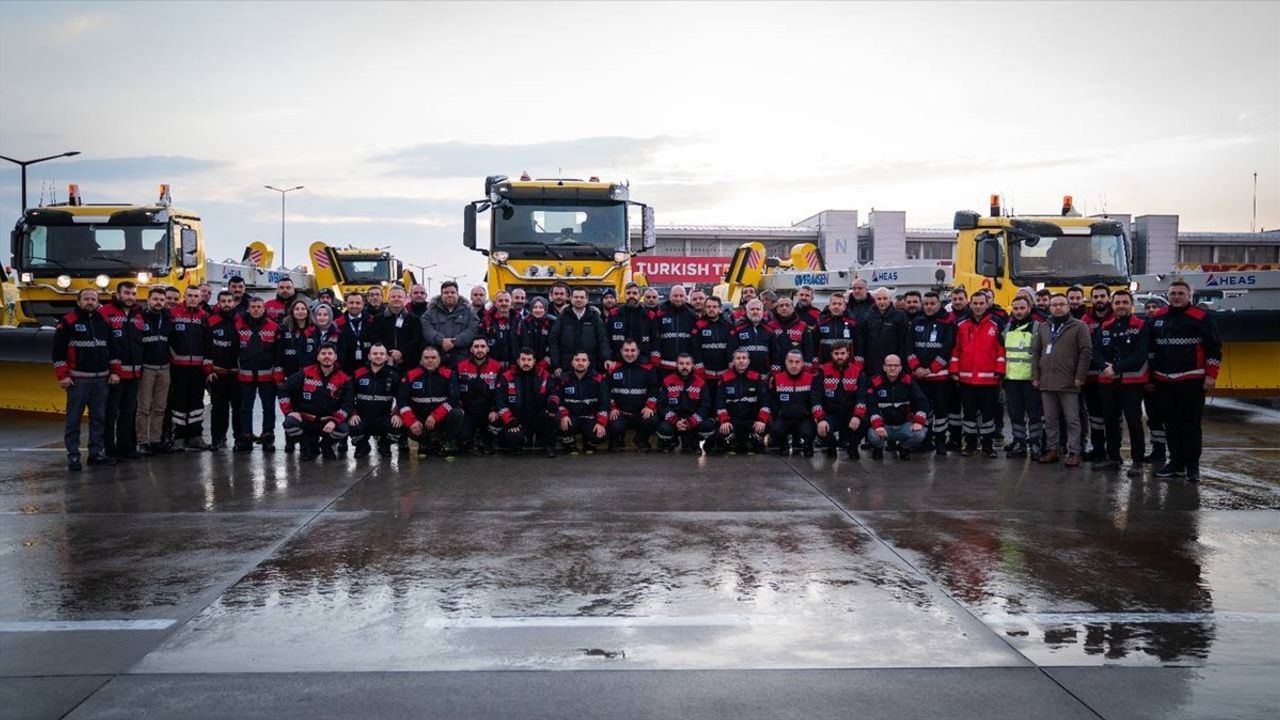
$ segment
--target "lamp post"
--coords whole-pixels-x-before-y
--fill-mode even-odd
[[[27,208],[27,179],[26,170],[28,166],[42,162],[55,159],[79,155],[81,151],[69,151],[60,154],[48,156],[30,160],[19,160],[5,156],[0,156],[0,159],[19,165],[21,169],[21,182],[22,204],[21,212],[24,213]]]
[[[285,260],[285,198],[288,193],[305,188],[301,185],[289,188],[279,188],[269,185],[264,185],[265,188],[280,193],[281,201],[281,268],[287,269],[287,264]]]
[[[425,264],[407,263],[410,267],[417,268],[420,272],[420,276],[422,277],[424,286],[430,296],[430,277],[426,273],[427,270],[438,266],[438,263]]]

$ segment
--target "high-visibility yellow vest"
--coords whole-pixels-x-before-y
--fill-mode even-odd
[[[1006,379],[1018,381],[1031,381],[1032,344],[1037,330],[1037,323],[1033,321],[1016,329],[1006,328],[1004,340],[1006,359]]]

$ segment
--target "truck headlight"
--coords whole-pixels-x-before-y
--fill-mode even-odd
[[[624,251],[616,251],[613,256],[614,263],[621,264],[626,263],[629,258],[629,254]]]
[[[102,289],[106,289],[110,282],[110,278],[105,274],[99,274],[95,279],[95,283],[98,287]]]
[[[151,281],[151,277],[150,273],[146,272],[139,272],[136,277],[137,283],[142,284],[147,284]]]
[[[21,282],[28,283],[33,282],[34,277],[32,273],[28,272],[24,272],[20,274],[20,278]]]
[[[65,289],[69,288],[71,284],[71,279],[69,275],[64,274],[60,275],[56,278],[56,283],[59,288]]]
[[[509,258],[509,253],[506,251],[496,251],[491,253],[491,259],[498,263],[506,263]]]
[[[528,269],[529,276],[533,277],[537,277],[540,271],[540,267],[536,265],[531,265]]]

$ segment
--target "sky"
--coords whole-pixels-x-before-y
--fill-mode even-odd
[[[985,209],[988,194],[1000,192],[1015,212],[1055,211],[1066,193],[1086,212],[1177,213],[1183,230],[1249,230],[1256,171],[1259,227],[1280,228],[1280,3],[1033,3],[385,3],[32,3],[0,1],[0,154],[22,159],[79,149],[81,156],[29,168],[30,203],[78,181],[85,201],[153,201],[158,183],[170,182],[176,203],[201,212],[213,259],[239,258],[244,244],[259,239],[279,247],[280,201],[262,185],[306,186],[288,199],[288,262],[300,263],[311,241],[386,247],[408,262],[440,265],[430,272],[479,281],[484,259],[461,246],[462,206],[482,195],[485,175],[598,176],[631,183],[633,198],[655,205],[659,224],[788,225],[824,209],[905,210],[910,227],[948,226],[955,209]],[[16,167],[0,167],[0,216],[16,220],[20,203]]]

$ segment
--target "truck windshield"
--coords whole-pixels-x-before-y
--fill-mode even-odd
[[[626,204],[622,203],[577,204],[567,205],[544,202],[530,203],[517,201],[511,205],[495,208],[493,215],[493,248],[514,252],[544,254],[545,250],[539,252],[538,246],[552,249],[549,254],[564,254],[576,247],[584,247],[594,253],[596,249],[605,250],[611,255],[613,251],[626,248],[627,236]]]
[[[1090,236],[1044,236],[1032,247],[1026,242],[1010,242],[1011,278],[1021,286],[1042,282],[1053,284],[1065,284],[1091,282],[1103,282],[1111,284],[1122,284],[1128,282],[1128,265],[1124,238],[1117,235],[1094,235]]]
[[[366,258],[365,259],[349,258],[339,260],[344,282],[355,284],[378,284],[384,281],[391,281],[390,260],[386,258]]]
[[[22,238],[17,260],[23,270],[37,274],[97,274],[120,275],[133,273],[143,269],[164,268],[169,265],[170,251],[168,225],[131,226],[105,225],[29,226]]]

